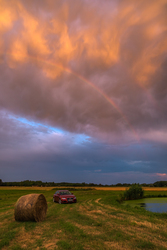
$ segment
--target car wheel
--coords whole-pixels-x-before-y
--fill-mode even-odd
[[[59,200],[59,204],[61,204],[62,203],[60,198]]]
[[[53,197],[53,202],[55,202],[54,198]]]

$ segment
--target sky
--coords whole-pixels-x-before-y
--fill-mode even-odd
[[[0,0],[0,180],[7,181],[40,180],[50,182],[81,182],[101,184],[132,183],[151,183],[161,180],[167,180],[167,15],[167,0],[142,0],[138,1],[128,0],[28,0]]]

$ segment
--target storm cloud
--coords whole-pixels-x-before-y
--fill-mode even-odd
[[[167,33],[167,0],[151,1],[139,1],[123,0],[101,1],[97,0],[47,1],[1,0],[0,5],[0,150],[0,178],[7,180],[38,179],[56,181],[81,181],[111,183],[115,181],[122,182],[130,181],[147,182],[166,177],[167,123]]]

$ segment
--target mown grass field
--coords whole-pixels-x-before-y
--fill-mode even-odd
[[[104,250],[111,249],[156,249],[160,250],[167,249],[167,214],[157,214],[146,211],[142,208],[133,208],[119,204],[116,200],[119,194],[124,192],[115,188],[114,190],[98,190],[90,189],[72,191],[77,196],[78,202],[75,204],[63,204],[53,203],[52,198],[55,191],[47,188],[15,188],[2,187],[0,190],[0,249],[9,249],[13,250],[30,249],[36,249],[40,250],[49,249],[75,249],[73,250],[94,249]],[[47,215],[44,221],[39,223],[33,222],[16,222],[14,219],[14,206],[18,198],[29,193],[43,193],[47,199],[48,207]],[[155,189],[151,191],[145,191],[146,195],[150,195],[167,194],[167,191]]]

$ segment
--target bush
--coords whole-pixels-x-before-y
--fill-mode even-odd
[[[126,200],[132,200],[139,199],[143,198],[144,194],[144,190],[143,190],[141,185],[134,183],[136,184],[132,184],[130,188],[124,192],[123,199]]]

